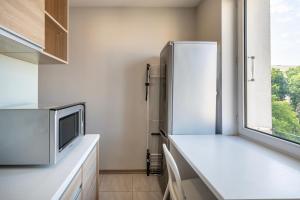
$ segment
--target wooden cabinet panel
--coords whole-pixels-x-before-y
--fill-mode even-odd
[[[85,189],[84,191],[83,189],[83,198],[81,199],[86,200],[97,200],[97,191],[98,193],[97,187],[96,180],[97,182],[97,178],[98,177],[94,176],[91,183],[90,187]]]
[[[45,1],[43,0],[1,0],[0,13],[0,26],[5,29],[12,32],[37,45],[44,48],[45,44],[45,19],[44,15]]]
[[[53,56],[63,61],[68,62],[68,31],[69,9],[69,0],[45,0],[45,48],[44,52]]]
[[[98,174],[99,168],[98,157],[99,143],[96,144],[96,145],[82,165],[79,171],[75,176],[70,184],[60,199],[63,200],[71,200],[76,198],[77,196],[76,200],[97,200],[98,198],[98,187],[99,189],[98,180]]]
[[[46,25],[45,30],[46,31],[45,34],[46,37],[45,42],[45,52],[55,56],[58,58],[66,61],[67,59],[67,37],[68,37],[67,33],[63,30],[50,18],[46,15],[45,18],[46,21],[45,22]]]
[[[45,7],[46,12],[47,12],[52,16],[54,17],[56,21],[62,25],[65,29],[68,29],[68,0],[46,0]]]
[[[94,148],[86,160],[82,167],[83,175],[83,199],[90,200],[95,200],[97,197],[97,188],[96,190],[98,177],[97,168],[97,149],[95,146]]]
[[[82,195],[81,189],[82,187],[82,170],[80,169],[73,179],[69,186],[68,186],[67,190],[66,190],[61,198],[61,200],[69,200],[78,199],[82,199],[82,196],[78,196],[78,195]]]
[[[24,61],[43,64],[64,64],[68,63],[68,32],[69,10],[69,0],[1,0],[0,13],[0,47],[1,53]],[[20,52],[20,49],[24,49],[26,46],[26,51]],[[11,48],[8,51],[7,47]]]

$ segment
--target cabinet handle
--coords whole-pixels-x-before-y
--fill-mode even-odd
[[[77,200],[80,194],[81,194],[82,188],[82,184],[80,184],[80,185],[76,191],[75,195],[74,196],[73,200]]]

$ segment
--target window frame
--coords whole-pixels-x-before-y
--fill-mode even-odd
[[[246,41],[245,39],[247,36],[246,26],[245,26],[247,18],[246,17],[246,0],[237,0],[238,8],[237,12],[238,12],[237,26],[238,36],[238,124],[239,134],[252,140],[287,154],[300,160],[300,145],[296,143],[256,130],[247,128],[246,123],[246,86],[245,82],[246,78],[246,74],[245,70],[246,64],[245,56],[246,52]]]

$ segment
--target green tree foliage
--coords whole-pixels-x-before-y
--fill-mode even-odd
[[[299,120],[296,113],[293,109],[291,105],[286,101],[279,101],[273,100],[272,105],[272,117],[273,131],[275,135],[291,140],[295,141],[300,142],[300,127]]]
[[[300,67],[296,67],[294,68],[290,68],[287,72],[287,78],[289,90],[289,95],[291,99],[291,103],[294,109],[297,111],[300,105]]]
[[[285,77],[283,72],[278,69],[274,69],[273,67],[272,72],[272,96],[277,98],[279,100],[284,100],[285,98],[288,94],[288,83],[286,77]]]
[[[286,74],[278,69],[272,69],[272,118],[273,134],[283,138],[291,140],[300,143],[300,130],[299,115],[297,112],[297,108],[300,104],[300,67],[292,68],[287,71]],[[286,100],[286,97],[290,97],[291,101]]]

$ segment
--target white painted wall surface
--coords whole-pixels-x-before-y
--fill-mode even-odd
[[[146,63],[159,63],[159,53],[168,40],[196,40],[196,10],[191,8],[72,8],[70,14],[70,63],[66,65],[41,66],[39,70],[39,103],[68,103],[78,101],[87,101],[87,133],[101,133],[100,150],[100,166],[101,170],[132,169],[145,169],[146,133],[146,108],[144,84]]]
[[[202,0],[197,8],[197,38],[198,40],[207,41],[214,41],[221,42],[221,14],[222,16],[221,9],[221,0]]]
[[[197,39],[201,41],[217,41],[218,45],[219,58],[218,63],[218,70],[217,79],[218,77],[217,88],[218,93],[217,96],[217,100],[216,129],[216,133],[222,133],[222,96],[221,89],[222,91],[221,79],[222,75],[221,56],[221,48],[220,50],[222,40],[221,39],[221,0],[204,0],[200,2],[197,8],[197,19],[196,23],[197,27]]]
[[[0,107],[28,104],[38,103],[38,66],[34,64],[29,63],[9,57],[0,54]]]
[[[238,85],[237,60],[237,7],[236,0],[222,0],[222,62],[222,124],[222,133],[225,135],[234,135],[238,134],[238,120],[237,116],[238,108],[238,90],[237,83]]]
[[[236,47],[237,49],[236,22],[236,0],[203,0],[199,5],[197,9],[197,39],[200,40],[217,41],[220,48],[219,72],[218,76],[219,82],[218,86],[220,97],[218,97],[217,132],[227,135],[233,135],[237,134],[237,67],[236,58],[237,54]]]

